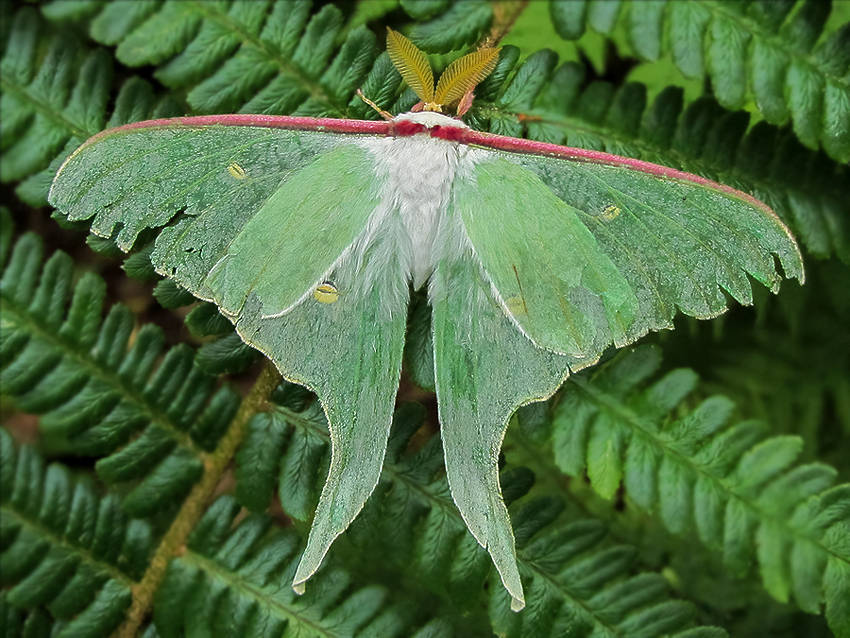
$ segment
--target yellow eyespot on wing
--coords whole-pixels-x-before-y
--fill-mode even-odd
[[[527,314],[527,308],[525,302],[523,298],[518,296],[508,297],[505,302],[509,311],[512,315],[523,314]]]
[[[605,220],[612,220],[616,218],[620,214],[621,210],[618,206],[614,205],[610,205],[605,207],[599,217]]]
[[[227,167],[227,169],[231,176],[240,180],[245,179],[249,176],[247,173],[238,163],[234,162]]]
[[[313,294],[314,298],[320,303],[329,304],[334,303],[340,296],[338,289],[328,282],[325,282],[317,287]]]

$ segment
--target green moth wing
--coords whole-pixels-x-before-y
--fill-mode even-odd
[[[408,301],[406,272],[392,243],[400,235],[390,222],[377,231],[366,228],[368,219],[378,205],[381,182],[367,153],[347,137],[315,130],[298,131],[275,127],[230,125],[245,118],[223,118],[229,125],[184,125],[172,122],[118,129],[90,140],[65,162],[55,180],[49,200],[72,220],[91,219],[93,233],[116,237],[119,246],[127,251],[144,229],[162,227],[151,258],[156,270],[174,279],[198,297],[213,301],[230,317],[243,340],[267,354],[286,378],[311,388],[318,395],[327,414],[332,442],[331,466],[294,584],[298,590],[318,568],[333,539],[348,527],[379,480],[399,381]]]
[[[303,296],[361,232],[376,203],[378,188],[369,168],[369,158],[349,140],[328,133],[227,125],[152,124],[146,127],[116,129],[89,141],[69,158],[58,173],[50,194],[52,203],[65,212],[70,220],[92,219],[92,232],[102,236],[113,236],[122,250],[129,250],[143,229],[167,226],[158,238],[152,260],[156,268],[201,298],[214,301],[228,314],[237,315],[250,290],[262,297],[265,315],[280,313]],[[309,261],[290,259],[317,235],[321,237]],[[327,169],[340,173],[341,179],[330,184],[320,178]]]
[[[726,292],[743,305],[753,302],[748,274],[776,292],[781,278],[773,259],[776,254],[787,276],[802,278],[802,264],[798,248],[783,224],[762,204],[734,190],[671,172],[659,175],[624,164],[617,165],[517,153],[479,149],[470,178],[456,183],[454,198],[470,240],[507,316],[537,345],[592,364],[609,344],[624,346],[650,331],[670,327],[677,310],[701,319],[716,316],[727,308]]]
[[[677,309],[696,317],[712,317],[726,310],[726,292],[743,304],[753,301],[748,274],[776,292],[781,277],[774,259],[775,254],[787,276],[803,278],[799,249],[784,225],[762,204],[737,191],[683,173],[607,155],[544,145],[551,155],[504,151],[496,144],[512,144],[520,149],[533,143],[469,132],[465,137],[471,148],[458,167],[440,243],[443,251],[430,284],[437,396],[448,478],[452,494],[470,531],[491,555],[516,610],[524,605],[513,540],[499,486],[497,460],[508,419],[519,406],[551,396],[571,372],[595,363],[609,345],[622,346],[653,330],[671,327]],[[557,157],[555,152],[572,152],[580,157]]]

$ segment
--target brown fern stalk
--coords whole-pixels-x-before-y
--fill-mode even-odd
[[[201,479],[193,488],[159,545],[141,581],[132,587],[133,601],[125,620],[114,634],[115,638],[132,638],[136,635],[152,604],[153,599],[163,580],[170,560],[184,552],[187,538],[200,520],[213,496],[222,476],[242,442],[247,430],[247,425],[251,417],[262,409],[272,392],[280,382],[280,375],[271,362],[267,362],[254,385],[241,404],[237,413],[215,450],[210,454],[201,455],[205,470]]]

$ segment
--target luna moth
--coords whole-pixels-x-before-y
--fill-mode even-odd
[[[129,251],[144,229],[160,229],[151,258],[156,269],[201,299],[214,302],[246,343],[265,353],[285,378],[314,390],[323,405],[331,432],[332,460],[293,587],[300,593],[334,541],[355,518],[379,481],[401,370],[410,290],[426,286],[431,307],[435,381],[448,484],[467,528],[491,556],[516,611],[525,606],[513,534],[499,484],[497,461],[508,420],[519,406],[551,397],[572,372],[594,364],[608,346],[623,347],[652,330],[670,328],[677,310],[698,318],[715,317],[727,308],[727,294],[744,305],[753,302],[749,275],[776,292],[781,278],[774,255],[787,276],[803,279],[801,255],[788,229],[769,208],[746,193],[674,169],[609,154],[478,132],[440,110],[456,103],[458,113],[469,107],[472,89],[495,65],[498,51],[488,48],[461,58],[448,68],[436,86],[426,57],[402,36],[390,31],[387,51],[406,81],[422,101],[413,111],[378,121],[247,115],[220,115],[145,121],[107,130],[86,141],[59,169],[48,199],[71,220],[91,220],[91,230]]]

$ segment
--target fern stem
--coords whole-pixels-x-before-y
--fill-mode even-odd
[[[490,46],[497,46],[500,41],[509,33],[516,21],[528,6],[530,0],[508,1],[503,0],[493,5],[493,20],[488,37]]]
[[[133,602],[125,620],[114,635],[118,638],[131,638],[135,636],[151,605],[155,594],[163,580],[170,560],[184,550],[187,539],[204,512],[220,481],[222,475],[234,456],[244,437],[250,418],[259,411],[280,381],[280,375],[274,366],[268,361],[252,388],[241,404],[239,410],[213,453],[202,455],[205,471],[200,481],[195,485],[160,543],[152,560],[141,581],[133,587]]]

